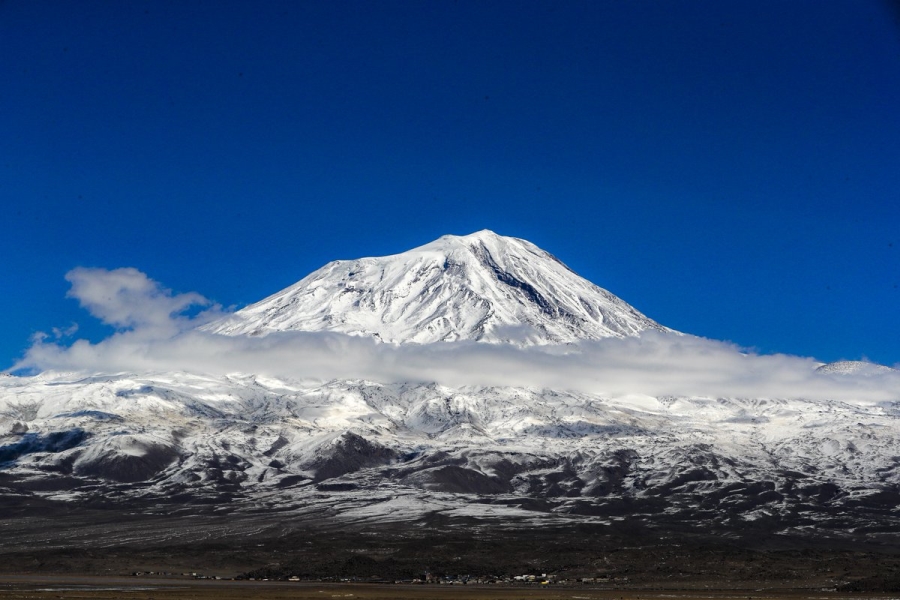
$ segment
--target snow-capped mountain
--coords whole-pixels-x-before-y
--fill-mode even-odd
[[[290,287],[240,311],[225,320],[205,326],[206,331],[230,335],[263,335],[275,331],[328,331],[367,336],[389,343],[424,343],[465,340],[526,345],[558,343],[634,335],[648,329],[667,330],[609,292],[576,275],[558,259],[529,242],[484,230],[467,236],[446,236],[413,250],[391,256],[331,262]]]
[[[33,377],[0,377],[0,496],[60,500],[227,502],[256,512],[280,507],[354,521],[406,520],[436,514],[521,521],[588,520],[605,523],[629,517],[651,524],[674,520],[694,526],[742,527],[763,521],[770,530],[816,533],[824,528],[876,536],[900,526],[900,399],[855,402],[797,397],[740,398],[577,392],[573,390],[352,380],[312,381],[248,373],[210,376],[194,373],[46,373]],[[233,340],[219,336],[264,336],[281,331],[328,331],[375,338],[393,344],[421,344],[460,340],[542,347],[512,349],[519,353],[544,352],[548,344],[567,344],[666,329],[604,290],[579,277],[547,253],[525,241],[484,231],[464,237],[448,236],[400,255],[330,263],[291,287],[224,320],[208,324],[200,337]],[[869,368],[868,385],[895,382],[893,371],[840,362],[818,369],[810,360],[808,379],[818,390]],[[495,349],[499,346],[463,345],[465,350]],[[386,351],[394,346],[368,344]]]

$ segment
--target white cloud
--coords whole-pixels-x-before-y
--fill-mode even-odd
[[[852,401],[900,401],[900,373],[888,371],[874,376],[832,375],[815,372],[818,362],[810,358],[749,353],[731,344],[695,337],[649,332],[638,338],[600,340],[566,348],[517,347],[467,342],[393,346],[364,338],[324,332],[280,332],[261,337],[226,336],[195,330],[198,325],[221,314],[216,307],[192,318],[180,314],[191,305],[210,303],[198,294],[174,295],[135,269],[101,270],[78,269],[70,273],[72,292],[93,315],[125,329],[95,345],[81,339],[68,347],[39,338],[15,369],[82,370],[97,372],[146,371],[190,371],[213,374],[249,372],[285,378],[362,379],[385,382],[435,382],[452,386],[517,386],[571,390],[607,394],[641,393],[656,396],[823,398]]]
[[[211,302],[198,293],[175,294],[133,267],[112,270],[79,267],[68,272],[65,279],[72,284],[67,296],[77,299],[81,306],[103,322],[117,328],[138,331],[147,336],[170,336],[195,324],[196,318],[191,319],[179,315],[192,306],[211,306]],[[218,311],[218,307],[214,307],[210,312],[202,313],[204,318],[212,318]]]

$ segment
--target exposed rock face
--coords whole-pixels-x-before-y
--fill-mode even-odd
[[[110,438],[106,443],[94,445],[78,457],[73,466],[74,474],[83,477],[96,478],[125,483],[143,482],[151,479],[175,462],[179,456],[178,450],[171,445],[145,436],[124,434]]]
[[[365,469],[390,464],[397,456],[396,452],[379,444],[371,442],[353,432],[347,432],[328,445],[319,446],[319,455],[308,467],[313,471],[315,482],[338,477]]]

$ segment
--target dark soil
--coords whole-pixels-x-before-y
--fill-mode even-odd
[[[226,577],[242,575],[273,579],[290,577],[389,581],[436,576],[502,577],[526,574],[555,574],[559,579],[596,578],[608,589],[682,590],[835,589],[851,592],[887,592],[900,590],[900,543],[876,543],[864,537],[790,537],[751,530],[722,532],[682,524],[649,523],[627,518],[614,525],[511,527],[510,523],[452,519],[436,514],[421,520],[400,524],[349,526],[327,516],[305,517],[263,510],[229,514],[224,505],[172,505],[100,504],[88,507],[30,499],[0,498],[0,573],[127,575],[133,572],[190,573]]]

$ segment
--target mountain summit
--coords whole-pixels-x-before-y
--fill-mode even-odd
[[[434,567],[405,562],[429,546],[450,548],[438,568],[464,573],[487,555],[537,548],[514,572],[523,572],[577,539],[607,539],[606,545],[553,560],[573,573],[596,572],[596,557],[625,546],[657,549],[622,561],[622,574],[646,563],[664,585],[694,585],[707,563],[659,570],[657,559],[686,551],[681,547],[661,551],[660,539],[689,541],[689,548],[747,539],[752,548],[839,545],[834,574],[815,585],[835,587],[849,572],[840,569],[857,540],[895,553],[900,522],[900,409],[894,372],[861,362],[830,363],[815,373],[813,361],[722,352],[718,343],[675,344],[660,362],[656,344],[613,344],[597,350],[623,351],[620,361],[587,348],[520,352],[480,345],[359,349],[357,344],[338,344],[323,357],[321,374],[305,340],[271,338],[259,340],[187,335],[161,346],[138,344],[144,355],[209,349],[198,373],[182,368],[166,371],[98,371],[48,371],[32,377],[0,377],[0,560],[56,565],[62,552],[95,540],[136,564],[151,564],[180,543],[186,565],[199,548],[231,548],[242,565],[251,541],[259,564],[282,565],[284,574],[359,576],[361,567],[392,578]],[[213,324],[206,330],[253,336],[288,330],[345,332],[395,343],[464,340],[531,345],[633,335],[647,329],[665,329],[528,242],[483,231],[467,236],[445,236],[427,245],[393,256],[330,263],[284,291]],[[492,540],[531,540],[541,530],[540,546],[511,542],[460,560],[460,541],[480,530]],[[312,357],[311,369],[255,369],[251,353],[292,365]],[[357,360],[373,365],[344,378],[327,363]],[[238,361],[223,361],[221,375],[206,373],[206,364],[233,348]],[[792,570],[759,571],[759,585],[773,571],[810,586]],[[424,358],[405,371],[390,364],[419,354]],[[506,373],[499,386],[478,376],[491,370]],[[391,552],[388,561],[357,553],[364,535],[366,553]],[[311,536],[331,543],[296,553]],[[821,568],[822,555],[817,549],[806,572]],[[673,380],[673,390],[652,391],[664,378]],[[528,369],[554,371],[550,377],[531,378]],[[148,554],[132,555],[136,539]],[[678,392],[685,382],[701,392]],[[709,559],[721,562],[722,550],[714,550]],[[342,543],[341,554],[322,554]],[[589,372],[589,386],[576,385]]]
[[[527,241],[484,230],[465,236],[447,235],[420,247],[392,256],[333,261],[288,288],[239,311],[227,319],[205,326],[205,330],[228,335],[263,335],[276,331],[331,331],[372,337],[388,343],[423,343],[464,340],[527,345],[575,342],[579,340],[631,336],[648,329],[668,330],[607,291],[578,276],[555,257]]]

